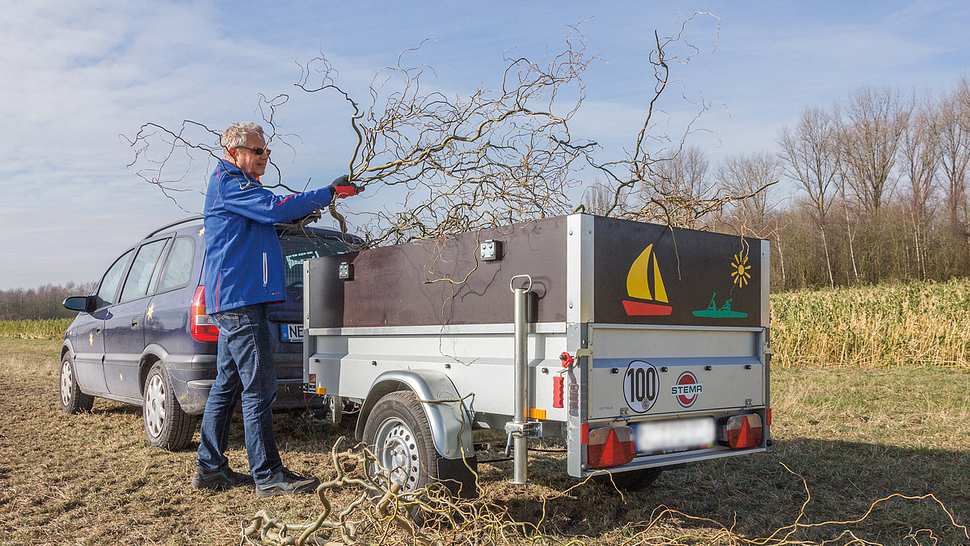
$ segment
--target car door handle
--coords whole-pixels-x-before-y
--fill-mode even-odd
[[[131,326],[132,328],[136,328],[137,327],[139,323],[137,319],[133,319],[131,322]]]

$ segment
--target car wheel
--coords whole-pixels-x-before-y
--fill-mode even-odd
[[[195,419],[183,411],[174,394],[174,389],[162,363],[157,361],[151,368],[146,378],[143,395],[143,413],[144,429],[148,443],[152,446],[172,451],[183,449],[190,443],[195,427]]]
[[[91,411],[95,397],[82,393],[78,385],[72,357],[69,355],[65,355],[62,361],[59,378],[60,386],[59,392],[60,396],[60,406],[63,411],[69,414],[73,414]]]
[[[396,391],[383,396],[368,415],[364,430],[364,441],[374,454],[380,467],[370,469],[371,473],[385,472],[392,482],[399,484],[403,491],[410,491],[424,487],[433,482],[440,482],[454,494],[469,499],[477,494],[476,485],[477,459],[473,457],[463,460],[451,460],[440,456],[435,449],[431,430],[425,412],[416,396],[410,391]]]

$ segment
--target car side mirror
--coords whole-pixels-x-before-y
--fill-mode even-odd
[[[96,305],[97,296],[70,296],[63,301],[63,306],[67,309],[80,312],[91,313],[96,309]]]

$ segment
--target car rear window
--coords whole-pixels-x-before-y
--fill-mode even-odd
[[[302,234],[289,234],[281,236],[280,240],[284,258],[284,269],[287,288],[301,285],[303,280],[302,263],[307,260],[323,256],[330,256],[345,253],[350,250],[347,244],[336,238],[312,235],[307,236]]]

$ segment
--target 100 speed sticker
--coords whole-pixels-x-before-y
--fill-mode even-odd
[[[645,413],[651,409],[659,396],[660,390],[660,377],[655,367],[649,363],[638,359],[630,362],[623,377],[623,392],[626,403],[630,409],[637,413]]]

